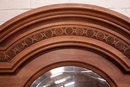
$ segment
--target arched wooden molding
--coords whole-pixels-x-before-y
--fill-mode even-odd
[[[42,52],[60,47],[77,47],[91,50],[93,52],[105,57],[109,61],[115,65],[125,74],[130,74],[130,23],[130,19],[129,18],[118,13],[104,8],[90,5],[80,4],[58,4],[60,5],[55,5],[47,6],[39,8],[29,11],[14,18],[7,22],[1,26],[0,27],[1,32],[0,33],[0,72],[2,75],[7,74],[17,74],[24,66],[30,62],[30,61],[35,59],[33,56],[37,55]]]

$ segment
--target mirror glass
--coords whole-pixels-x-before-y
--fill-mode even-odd
[[[32,83],[30,87],[111,87],[106,80],[102,78],[99,74],[96,73],[91,70],[85,68],[74,66],[62,66],[64,67],[59,67],[51,70],[45,73],[39,77]]]

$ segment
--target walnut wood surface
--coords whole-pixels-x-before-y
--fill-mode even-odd
[[[14,18],[4,24],[0,28],[0,87],[29,87],[34,80],[42,74],[51,69],[59,66],[70,65],[74,65],[83,67],[91,69],[99,74],[109,82],[112,87],[130,87],[130,19],[120,14],[110,10],[100,7],[91,5],[81,4],[58,4],[54,5],[42,7],[29,11]]]

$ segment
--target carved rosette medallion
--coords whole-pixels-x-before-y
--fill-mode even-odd
[[[56,35],[58,36],[59,35],[63,35],[63,29],[59,28],[57,28],[54,30]]]
[[[109,36],[106,38],[106,42],[109,44],[113,44],[115,40],[113,37]]]
[[[73,28],[69,27],[68,26],[65,30],[65,33],[68,35],[72,35],[73,33]]]
[[[89,30],[91,29],[87,30],[86,35],[89,37],[93,37],[95,34],[94,30]]]
[[[53,37],[53,33],[52,30],[47,30],[44,32],[46,37],[49,38],[49,37]]]
[[[84,30],[81,28],[77,28],[76,30],[76,34],[79,35],[83,35],[84,34]]]
[[[123,43],[121,42],[117,42],[115,46],[118,50],[121,50],[125,47]]]
[[[125,54],[129,59],[130,57],[130,48],[125,50]]]
[[[98,32],[97,35],[97,39],[102,40],[105,38],[105,34],[101,32]]]
[[[40,33],[37,34],[33,37],[37,40],[35,41],[39,41],[43,39],[43,35]]]
[[[4,53],[0,53],[0,62],[3,62],[8,61],[8,57],[7,60]]]

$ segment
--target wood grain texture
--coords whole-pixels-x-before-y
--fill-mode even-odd
[[[47,6],[35,9],[20,15],[12,19],[1,26],[0,27],[0,82],[1,80],[0,86],[5,87],[29,87],[32,82],[39,76],[49,70],[58,66],[70,65],[74,65],[83,67],[91,69],[99,74],[105,78],[109,83],[113,87],[129,87],[130,85],[130,37],[130,19],[120,14],[110,10],[100,7],[90,5],[82,4],[59,4],[55,5]]]

